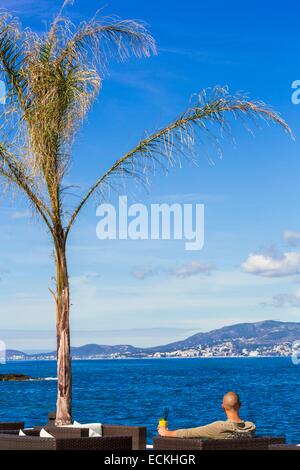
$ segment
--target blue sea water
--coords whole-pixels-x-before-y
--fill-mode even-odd
[[[169,429],[198,426],[216,420],[223,419],[221,404],[223,394],[230,389],[240,393],[242,401],[241,415],[245,419],[255,422],[257,426],[257,433],[261,435],[285,435],[289,443],[300,443],[300,366],[294,366],[289,358],[203,358],[199,359],[172,359],[73,361],[73,411],[76,421],[89,422],[116,423],[134,425],[146,425],[148,429],[148,442],[156,432],[157,421],[167,406],[170,410],[169,421]],[[0,382],[0,421],[25,420],[26,426],[46,424],[47,413],[55,409],[57,380],[45,381],[13,382]],[[22,373],[37,377],[56,378],[56,362],[40,362],[18,362],[0,365],[0,373]]]

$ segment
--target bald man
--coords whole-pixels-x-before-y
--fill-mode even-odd
[[[234,392],[229,392],[224,395],[222,403],[222,407],[227,417],[227,421],[217,421],[207,425],[194,428],[176,430],[172,431],[160,426],[158,428],[158,433],[162,436],[166,437],[189,438],[220,439],[224,439],[240,437],[251,437],[254,435],[256,427],[252,422],[242,420],[239,415],[239,410],[241,406],[241,402],[239,396]]]

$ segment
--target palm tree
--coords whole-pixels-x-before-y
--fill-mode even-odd
[[[212,132],[214,126],[219,133],[229,129],[231,119],[252,120],[261,119],[278,124],[290,133],[289,128],[282,118],[264,104],[241,95],[231,96],[226,90],[214,89],[210,94],[202,93],[195,102],[176,119],[165,127],[145,136],[137,145],[115,161],[109,169],[99,177],[83,197],[75,210],[70,213],[64,198],[66,188],[65,181],[70,169],[72,155],[71,148],[79,128],[100,91],[104,68],[112,56],[122,60],[131,56],[148,57],[156,53],[155,41],[143,24],[136,21],[102,17],[98,15],[76,27],[63,15],[63,9],[70,1],[66,0],[46,34],[38,34],[29,29],[22,30],[18,20],[6,12],[0,14],[0,61],[1,73],[7,89],[7,103],[1,116],[0,163],[0,176],[5,188],[12,187],[23,193],[50,233],[55,255],[56,271],[56,292],[52,291],[56,306],[58,389],[56,425],[70,424],[72,417],[72,375],[71,371],[69,318],[70,314],[69,285],[66,248],[68,236],[81,210],[94,194],[103,195],[103,188],[119,178],[125,177],[136,178],[142,182],[152,170],[156,161],[162,164],[172,164],[178,155],[186,154],[189,158],[196,134],[207,135],[218,141]]]

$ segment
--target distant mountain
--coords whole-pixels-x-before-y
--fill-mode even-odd
[[[115,346],[106,345],[89,344],[78,347],[71,347],[71,354],[73,359],[79,359],[91,357],[91,358],[98,357],[110,357],[116,355],[123,355],[125,356],[138,355],[144,350],[141,348],[136,348],[130,345],[113,345]],[[52,351],[47,353],[43,353],[27,354],[17,350],[6,350],[6,356],[7,360],[12,360],[17,359],[21,360],[38,359],[54,359],[56,356],[56,351]]]
[[[79,347],[75,347],[71,348],[71,353],[73,358],[79,358],[83,356],[108,356],[116,354],[129,355],[134,355],[139,354],[144,350],[141,348],[137,348],[130,345],[114,345],[116,346],[105,345],[89,344]]]
[[[163,346],[159,346],[155,348],[150,348],[150,350],[154,349],[159,352],[173,351],[179,349],[185,349],[201,345],[213,346],[221,342],[232,342],[257,346],[273,346],[280,343],[291,343],[300,339],[300,322],[284,322],[269,320],[253,323],[244,323],[227,326],[205,333],[198,333],[184,340],[171,343]]]
[[[26,354],[20,351],[16,350],[15,350],[10,349],[6,350],[6,359],[9,360],[15,359],[16,360],[25,360],[29,359],[29,355]]]
[[[90,344],[79,347],[72,347],[71,352],[73,359],[129,358],[164,357],[199,357],[222,356],[261,356],[265,355],[278,356],[286,356],[291,355],[293,342],[300,339],[300,323],[292,322],[282,322],[269,320],[253,323],[244,323],[227,326],[204,333],[198,333],[183,340],[160,346],[148,348],[139,348],[129,345],[104,345]],[[29,354],[14,350],[7,350],[7,360],[43,360],[56,358],[56,352]]]

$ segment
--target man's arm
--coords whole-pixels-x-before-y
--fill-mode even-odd
[[[167,429],[162,427],[158,427],[158,432],[160,436],[166,437],[189,438],[204,438],[208,439],[211,438],[215,438],[219,434],[221,422],[215,422],[208,425],[194,428],[185,429],[181,429],[173,431]]]
[[[158,432],[160,436],[165,437],[176,437],[176,431],[172,431],[167,429],[167,428],[160,426],[158,426]]]

